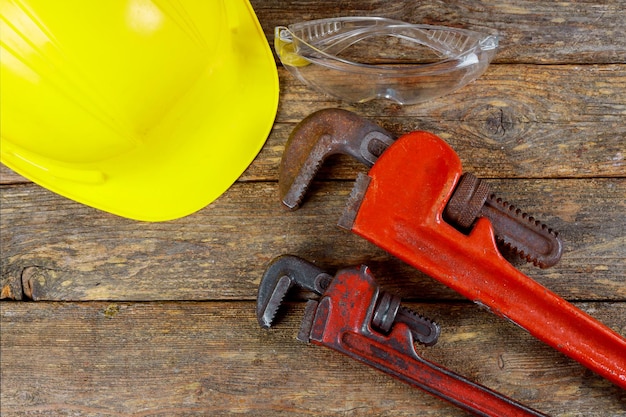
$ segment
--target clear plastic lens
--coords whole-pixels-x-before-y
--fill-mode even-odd
[[[275,28],[275,48],[283,64],[292,74],[305,83],[321,91],[349,102],[364,102],[378,98],[386,98],[401,104],[412,104],[429,100],[457,90],[481,75],[495,54],[498,44],[498,37],[467,30],[427,25],[416,25],[390,19],[366,17],[351,17],[318,20]]]

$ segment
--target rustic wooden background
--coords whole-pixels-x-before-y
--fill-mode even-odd
[[[520,263],[519,269],[622,334],[626,334],[626,29],[625,0],[564,2],[472,0],[416,2],[411,0],[313,1],[252,0],[252,4],[271,44],[274,26],[325,17],[356,15],[384,16],[408,21],[468,28],[502,35],[501,48],[487,72],[471,85],[431,103],[402,107],[383,101],[351,106],[310,90],[279,67],[281,100],[276,122],[263,150],[237,183],[213,204],[187,218],[165,223],[141,223],[106,214],[55,195],[2,167],[0,173],[1,277],[1,410],[3,416],[113,415],[122,416],[209,415],[293,416],[310,415],[345,416],[463,416],[464,412],[331,351],[295,341],[304,304],[295,301],[281,324],[269,331],[259,329],[255,316],[256,289],[267,262],[283,252],[301,255],[330,270],[352,264],[369,263],[382,286],[406,298],[410,306],[442,324],[440,344],[423,350],[424,356],[552,416],[626,416],[626,393],[510,324],[486,312],[356,236],[334,227],[360,166],[344,158],[333,158],[322,171],[304,208],[291,214],[282,209],[277,198],[277,169],[286,139],[296,123],[315,110],[339,106],[370,118],[398,135],[418,128],[439,134],[457,150],[466,170],[489,179],[498,193],[560,230],[566,248],[560,264],[545,271]]]

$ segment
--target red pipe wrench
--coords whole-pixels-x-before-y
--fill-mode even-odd
[[[489,219],[479,218],[471,230],[466,234],[447,223],[443,217],[444,210],[462,174],[461,161],[450,146],[434,134],[418,131],[400,137],[380,156],[367,175],[360,174],[339,225],[363,237],[397,257],[450,287],[474,302],[511,321],[546,343],[626,390],[626,339],[522,273],[504,259],[497,247],[493,229]]]
[[[414,342],[429,346],[436,343],[440,330],[437,324],[402,306],[399,298],[381,290],[366,266],[341,269],[333,277],[314,265],[300,258],[290,255],[283,255],[273,260],[268,267],[260,283],[257,301],[257,318],[261,327],[268,328],[274,324],[276,315],[285,297],[292,287],[308,290],[322,297],[318,300],[308,300],[298,339],[333,349],[447,401],[478,416],[491,417],[540,417],[545,415],[423,358],[415,351]]]

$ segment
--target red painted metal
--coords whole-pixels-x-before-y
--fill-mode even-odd
[[[626,339],[514,268],[499,252],[489,219],[480,218],[467,236],[444,221],[442,213],[462,173],[461,163],[455,152],[441,139],[430,133],[417,131],[403,136],[384,152],[368,174],[371,179],[352,226],[352,231],[455,290],[464,296],[522,327],[536,337],[626,390]]]
[[[366,267],[346,269],[339,271],[318,303],[309,300],[308,312],[313,305],[315,310],[311,315],[312,323],[303,323],[303,327],[307,329],[308,340],[313,343],[331,348],[395,377],[413,386],[428,392],[479,416],[500,417],[504,416],[513,417],[546,416],[505,396],[467,379],[420,357],[415,350],[409,327],[403,323],[394,323],[389,334],[385,335],[372,328],[373,313],[380,289]]]

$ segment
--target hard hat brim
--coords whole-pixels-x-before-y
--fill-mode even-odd
[[[230,41],[220,46],[220,62],[211,66],[178,101],[150,133],[150,142],[138,142],[128,151],[100,161],[60,165],[12,144],[10,138],[2,137],[1,158],[3,163],[20,174],[38,184],[70,199],[120,216],[143,221],[162,221],[176,219],[198,211],[212,202],[228,189],[252,162],[264,144],[272,127],[278,106],[278,76],[274,58],[253,10],[246,0],[229,4],[229,12],[237,11],[239,22],[231,31]]]

